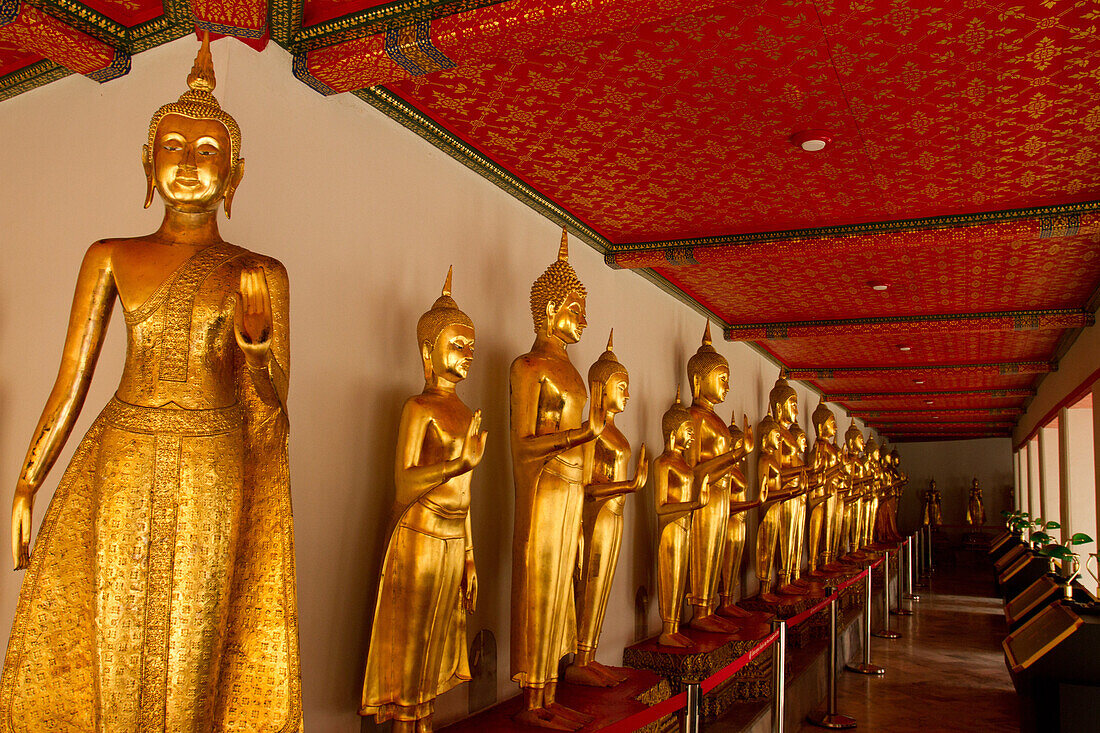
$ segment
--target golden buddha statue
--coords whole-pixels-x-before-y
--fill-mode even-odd
[[[735,451],[729,426],[717,416],[714,407],[725,400],[729,387],[729,366],[727,360],[716,351],[711,343],[710,324],[707,320],[701,345],[687,363],[687,372],[692,388],[692,404],[688,409],[692,416],[695,439],[688,450],[687,458],[695,473],[695,481],[701,483],[704,477],[709,478],[708,502],[693,515],[691,529],[690,589],[688,600],[693,609],[692,627],[701,631],[727,633],[737,630],[736,624],[717,615],[718,589],[730,517],[730,470],[734,463],[744,457],[744,451]]]
[[[841,543],[844,554],[859,551],[859,540],[861,528],[859,524],[863,508],[863,492],[866,486],[864,466],[862,462],[862,455],[864,447],[864,439],[862,433],[853,421],[846,432],[844,449],[842,453],[842,461],[846,478],[844,512],[841,534]]]
[[[904,538],[898,528],[898,514],[900,510],[900,501],[908,481],[908,476],[900,467],[900,456],[895,448],[889,455],[891,477],[892,475],[891,489],[890,508],[887,518],[889,534],[894,541],[900,541]]]
[[[760,599],[769,603],[777,603],[780,599],[774,594],[776,577],[781,559],[778,550],[782,541],[781,536],[783,530],[782,511],[788,499],[800,490],[804,468],[785,467],[782,452],[783,429],[770,413],[762,419],[758,426],[760,445],[757,460],[757,476],[762,512],[758,529],[755,571],[760,584]]]
[[[640,447],[634,479],[628,479],[627,472],[631,452],[629,443],[615,424],[615,415],[623,411],[629,398],[629,374],[613,353],[613,333],[609,337],[606,350],[592,366],[588,374],[589,384],[600,384],[602,397],[600,408],[604,414],[604,427],[599,437],[583,445],[585,501],[582,511],[582,534],[579,565],[580,573],[576,586],[578,634],[576,656],[565,672],[565,680],[574,683],[595,686],[610,686],[626,680],[626,676],[594,660],[619,554],[623,527],[623,508],[626,496],[637,491],[645,484],[648,472],[645,444]]]
[[[429,733],[435,697],[471,678],[467,657],[465,612],[476,610],[477,584],[469,513],[471,473],[483,457],[486,433],[480,430],[481,411],[472,412],[456,394],[456,385],[466,377],[474,354],[475,334],[473,323],[452,298],[450,269],[441,295],[417,322],[417,339],[426,381],[422,392],[406,400],[401,412],[395,468],[396,497],[375,609],[359,713],[382,722],[392,719],[394,732]]]
[[[729,470],[730,492],[729,517],[722,556],[720,598],[721,604],[717,610],[720,615],[736,620],[744,631],[751,631],[748,627],[764,623],[760,613],[745,610],[736,605],[740,596],[741,570],[746,540],[746,515],[749,510],[760,506],[760,499],[748,500],[748,483],[743,467],[746,458],[754,449],[754,435],[747,416],[743,415],[744,429],[738,427],[732,420],[728,427],[734,460]]]
[[[939,527],[942,523],[942,519],[941,498],[934,479],[931,479],[929,488],[923,493],[922,521],[922,525],[928,525],[932,527]]]
[[[801,491],[792,499],[794,514],[792,523],[788,531],[788,539],[791,549],[789,553],[790,568],[787,573],[788,583],[797,593],[810,589],[811,584],[801,579],[801,569],[806,537],[806,518],[808,502],[807,494],[811,487],[808,468],[803,474]],[[790,427],[790,432],[796,448],[792,458],[792,466],[800,468],[807,466],[806,461],[808,446],[808,438],[803,428],[795,422]]]
[[[792,490],[779,509],[780,531],[778,549],[780,556],[779,563],[779,591],[791,595],[800,595],[805,589],[791,584],[797,579],[796,568],[799,537],[802,533],[802,498],[806,488],[804,480],[804,446],[800,448],[792,430],[798,417],[798,395],[781,374],[769,394],[768,403],[768,415],[778,424],[779,436],[779,448],[778,457],[784,471],[798,476],[798,484],[791,484]]]
[[[693,647],[692,641],[679,632],[681,611],[687,587],[689,556],[689,538],[693,514],[709,501],[709,478],[706,474],[696,485],[693,471],[686,461],[686,453],[695,439],[692,414],[681,404],[679,388],[675,400],[662,417],[662,434],[665,440],[665,451],[654,460],[653,468],[658,529],[657,574],[659,611],[662,621],[662,630],[658,642],[664,646]]]
[[[557,258],[532,285],[530,301],[536,336],[531,351],[515,359],[510,368],[510,437],[516,498],[512,569],[511,674],[523,689],[524,702],[518,723],[573,731],[592,721],[590,717],[555,702],[559,659],[576,650],[576,625],[572,580],[578,548],[585,491],[583,445],[599,437],[604,427],[603,383],[590,383],[592,394],[586,421],[584,407],[588,395],[583,378],[569,360],[566,345],[578,342],[587,323],[585,316],[586,290],[569,263],[567,234],[564,229]]]
[[[980,527],[984,525],[985,517],[982,493],[978,479],[974,477],[969,495],[966,519],[969,526],[974,527]]]
[[[293,541],[289,487],[286,400],[289,368],[288,279],[281,263],[221,240],[216,215],[224,200],[226,215],[243,173],[240,129],[212,95],[216,81],[206,38],[179,101],[164,105],[153,116],[143,160],[148,181],[147,206],[158,192],[166,206],[160,229],[144,237],[99,240],[89,248],[79,271],[61,366],[19,475],[13,507],[13,557],[17,568],[26,568],[0,685],[5,726],[12,731],[102,730],[149,731],[296,731],[302,727]],[[119,388],[78,447],[49,504],[32,555],[29,551],[33,499],[59,455],[82,407],[116,298],[123,308],[128,344]]]
[[[816,574],[820,567],[833,563],[833,538],[838,502],[843,501],[839,495],[839,475],[841,469],[839,451],[835,443],[837,427],[834,413],[821,401],[811,416],[815,431],[815,439],[809,458],[812,476],[807,508],[809,514],[808,537],[808,567],[811,575]]]
[[[866,444],[863,459],[866,480],[862,514],[860,522],[860,530],[859,547],[868,547],[874,540],[873,531],[877,514],[883,478],[880,456],[880,450],[876,439],[872,436]]]

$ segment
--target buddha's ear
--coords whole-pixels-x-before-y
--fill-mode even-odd
[[[692,382],[692,391],[693,397],[698,396],[699,392],[700,384],[700,378],[698,374],[693,373],[691,378]]]
[[[432,375],[431,357],[434,346],[432,343],[425,339],[420,343],[420,350],[425,377],[426,381],[430,380]]]
[[[227,219],[231,219],[231,211],[233,198],[236,190],[243,178],[245,161],[244,159],[238,159],[237,163],[230,172],[230,179],[227,188],[224,200],[224,208]]]
[[[545,322],[546,334],[549,336],[552,330],[552,326],[551,325],[557,313],[557,306],[552,300],[548,300],[545,309]]]
[[[144,208],[148,209],[153,200],[155,189],[155,185],[153,173],[153,165],[150,147],[146,143],[143,147],[142,162],[145,174],[147,186],[146,194],[144,204]]]

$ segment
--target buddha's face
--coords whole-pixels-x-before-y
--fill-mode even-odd
[[[804,432],[798,432],[795,436],[796,441],[796,445],[799,451],[804,452],[807,450],[808,444],[808,438]]]
[[[549,314],[549,330],[551,335],[556,336],[566,343],[577,343],[580,339],[584,329],[587,325],[586,316],[586,299],[570,292],[556,310],[551,310]]]
[[[613,413],[620,413],[624,410],[629,398],[629,380],[627,376],[623,374],[614,374],[608,380],[605,385],[604,394],[604,406],[606,411]]]
[[[214,210],[224,197],[234,174],[231,164],[231,142],[228,130],[220,121],[208,119],[194,119],[176,114],[167,114],[160,121],[153,142],[151,174],[158,191],[168,206],[189,213]]]
[[[778,451],[780,447],[781,434],[778,429],[771,429],[764,437],[764,445],[771,451]]]
[[[716,404],[724,401],[729,391],[729,369],[724,366],[719,366],[710,370],[700,381],[698,385],[698,395],[711,402]]]
[[[694,441],[694,429],[691,421],[685,421],[679,425],[673,434],[673,448],[682,450],[689,448]]]
[[[829,415],[820,427],[820,434],[822,438],[828,441],[833,439],[837,433],[837,427],[835,418],[833,415]]]
[[[475,340],[474,330],[465,324],[452,324],[444,328],[437,337],[430,354],[430,363],[433,374],[455,384],[466,378],[473,359]]]
[[[798,417],[798,403],[797,396],[792,395],[784,401],[782,408],[783,412],[783,418],[786,422],[791,423],[795,422]]]

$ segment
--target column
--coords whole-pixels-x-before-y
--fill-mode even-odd
[[[1040,429],[1038,435],[1038,458],[1040,501],[1040,516],[1047,521],[1059,521],[1061,514],[1060,509],[1058,477],[1059,456],[1058,449],[1058,426],[1056,422]]]
[[[1078,404],[1062,410],[1059,419],[1062,530],[1059,536],[1063,540],[1075,533],[1082,532],[1096,539],[1096,471],[1094,459],[1093,411],[1090,399],[1085,405]],[[1073,548],[1080,554],[1083,562],[1088,553],[1096,550],[1095,545],[1084,545]],[[1090,575],[1083,571],[1081,582],[1095,592],[1096,584]]]

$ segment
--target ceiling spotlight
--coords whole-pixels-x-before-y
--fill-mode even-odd
[[[817,129],[803,131],[792,134],[789,138],[792,144],[808,152],[816,152],[825,149],[833,140],[831,134],[824,130]]]
[[[927,405],[933,405],[933,400],[926,400],[925,403]]]
[[[867,285],[873,290],[881,292],[887,290],[889,286],[885,283],[880,281],[868,281]]]
[[[903,352],[907,352],[911,351],[911,347],[907,345],[900,345],[899,344],[898,349]]]
[[[919,378],[918,379],[914,379],[914,383],[919,384],[923,384],[924,382],[924,380]]]

